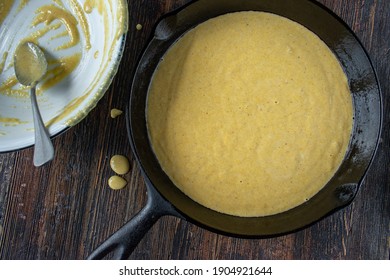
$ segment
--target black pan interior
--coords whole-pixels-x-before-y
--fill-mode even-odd
[[[367,54],[357,38],[347,25],[325,7],[313,1],[305,0],[286,1],[282,0],[212,0],[198,0],[161,19],[156,27],[155,32],[140,61],[134,77],[129,104],[128,124],[130,140],[134,153],[146,177],[162,196],[170,202],[184,217],[197,224],[210,229],[232,235],[261,237],[285,233],[301,228],[350,203],[353,199],[375,152],[380,133],[382,114],[381,94],[375,72]],[[146,125],[145,110],[148,88],[156,67],[166,51],[182,34],[205,20],[227,13],[246,10],[263,11],[280,15],[302,24],[315,33],[328,45],[338,58],[348,78],[354,105],[354,125],[348,152],[339,170],[324,188],[309,201],[291,210],[271,216],[248,218],[237,217],[224,214],[206,208],[190,199],[179,190],[162,170],[150,146]]]

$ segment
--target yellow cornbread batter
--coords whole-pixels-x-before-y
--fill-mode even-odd
[[[0,4],[0,26],[8,14],[12,7],[14,3],[14,0],[10,0],[6,1],[1,1]]]
[[[217,211],[238,216],[265,216],[285,211],[303,203],[317,193],[332,177],[342,161],[348,147],[352,126],[352,102],[347,79],[338,61],[329,48],[314,34],[304,27],[286,18],[263,12],[239,12],[225,15],[206,21],[187,33],[170,48],[156,70],[149,90],[147,106],[147,123],[152,147],[163,169],[179,189],[199,203]]]

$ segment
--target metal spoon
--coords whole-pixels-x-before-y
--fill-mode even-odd
[[[36,45],[30,42],[26,42],[19,45],[16,49],[14,57],[14,65],[16,77],[21,84],[26,86],[30,86],[30,95],[31,99],[35,134],[35,145],[33,162],[35,166],[40,166],[50,161],[54,158],[54,148],[50,138],[50,136],[43,122],[38,106],[36,96],[36,84],[40,81],[47,71],[47,62],[43,51]]]

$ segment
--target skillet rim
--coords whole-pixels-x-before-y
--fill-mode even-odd
[[[161,191],[161,186],[156,186],[153,179],[150,175],[150,171],[144,165],[140,154],[137,148],[137,142],[134,131],[132,112],[132,101],[134,97],[134,88],[137,81],[137,75],[139,72],[141,63],[149,49],[157,38],[155,33],[148,42],[147,46],[143,52],[135,72],[130,95],[126,119],[128,135],[130,143],[133,153],[140,168],[147,184],[154,189],[166,200],[187,220],[204,228],[226,235],[244,237],[266,237],[284,234],[305,228],[335,212],[352,202],[370,167],[373,161],[378,148],[380,136],[382,131],[383,113],[383,103],[381,89],[376,71],[367,51],[357,36],[346,23],[327,7],[320,3],[310,0],[300,0],[299,4],[304,3],[311,3],[318,7],[323,12],[329,15],[337,21],[349,35],[353,37],[356,42],[355,43],[363,53],[368,63],[367,64],[375,81],[375,88],[377,100],[378,111],[375,112],[378,120],[375,144],[370,153],[370,159],[364,165],[364,170],[360,178],[358,178],[351,184],[345,184],[339,188],[334,188],[332,192],[337,191],[343,195],[347,195],[349,198],[334,205],[330,210],[320,214],[316,218],[294,227],[277,231],[267,232],[256,232],[243,230],[236,227],[237,230],[233,230],[203,222],[189,214],[180,207],[175,200],[169,199],[164,191]],[[285,212],[264,217],[238,217],[217,212],[198,204],[184,194],[184,193],[180,193],[189,199],[194,203],[208,210],[205,212],[212,212],[218,216],[227,216],[234,221],[239,220],[254,221],[255,223],[264,222],[264,219],[268,219],[277,216],[284,215],[294,209],[305,206],[307,202]],[[166,14],[158,20],[154,30],[157,30],[159,24],[166,19],[176,15],[195,3],[202,2],[202,0],[199,0],[190,2],[176,10]],[[324,189],[328,189],[328,182],[319,193],[323,192]],[[351,135],[352,140],[355,130],[355,123]],[[340,167],[333,178],[330,179],[330,183],[340,170]],[[149,140],[147,146],[152,150]],[[310,201],[319,194],[317,194],[308,201]],[[148,97],[146,93],[145,99]],[[186,28],[187,31],[191,28]]]

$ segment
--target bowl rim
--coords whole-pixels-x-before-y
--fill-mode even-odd
[[[111,62],[109,66],[109,70],[102,76],[103,80],[99,85],[95,93],[93,94],[94,98],[84,107],[78,108],[77,112],[78,116],[77,120],[73,120],[71,125],[65,123],[61,129],[57,132],[49,136],[53,139],[68,131],[72,127],[80,123],[97,105],[106,93],[111,85],[119,69],[119,66],[123,57],[126,44],[129,14],[128,4],[126,0],[116,0],[122,9],[121,12],[124,13],[124,21],[119,25],[120,22],[118,20],[118,27],[122,28],[126,31],[119,37],[113,39],[117,41],[115,44],[117,51],[115,51],[110,59]],[[33,147],[35,144],[33,139],[33,143],[27,143],[22,146],[14,148],[6,149],[0,149],[0,154],[4,154],[12,152],[21,151]],[[1,135],[0,138],[1,141]]]

